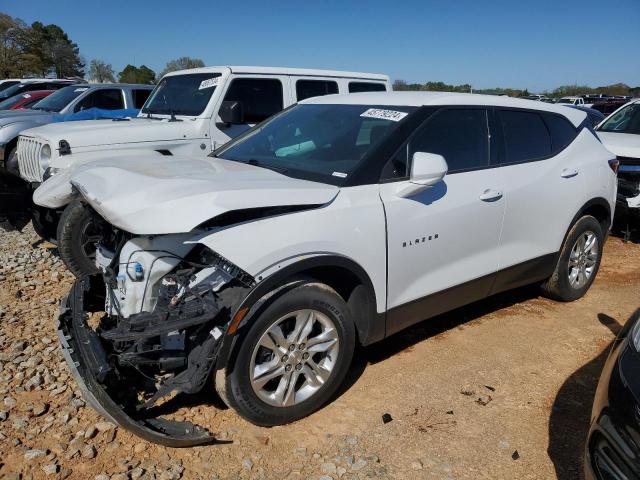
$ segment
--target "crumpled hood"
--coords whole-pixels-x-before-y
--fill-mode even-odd
[[[199,136],[192,120],[185,120],[172,122],[167,119],[158,120],[138,117],[127,120],[84,120],[71,122],[53,123],[23,132],[23,135],[37,137],[57,145],[59,141],[63,139],[67,141],[72,149],[77,148],[120,144],[127,143],[153,142],[178,139],[191,139]]]
[[[79,166],[70,174],[70,180],[94,209],[111,224],[132,234],[163,234],[189,232],[200,224],[225,212],[264,207],[318,205],[329,203],[337,194],[340,188],[331,185],[291,178],[267,169],[237,162],[211,158],[200,159],[174,157],[140,156],[129,159],[103,160]],[[55,176],[45,182],[40,188],[55,180]]]
[[[24,109],[26,110],[8,110],[0,111],[0,126],[8,125],[9,124],[24,121],[31,121],[43,119],[48,120],[59,114],[56,113]]]
[[[596,133],[606,148],[617,156],[637,158],[640,158],[640,134],[630,134],[622,133],[597,131]]]

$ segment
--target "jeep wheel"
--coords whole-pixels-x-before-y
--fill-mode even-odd
[[[355,345],[355,329],[344,300],[334,291],[325,285],[314,283],[306,283],[280,296],[260,314],[243,338],[237,352],[233,369],[226,377],[225,391],[230,406],[250,422],[262,426],[271,426],[289,423],[309,415],[327,402],[341,384],[350,366]]]
[[[67,267],[77,278],[97,273],[98,269],[95,265],[95,244],[101,237],[99,228],[95,217],[87,207],[79,200],[75,200],[66,207],[61,216],[57,232],[58,248],[60,256]]]
[[[561,301],[572,301],[582,297],[587,292],[594,280],[599,268],[603,249],[604,237],[601,226],[593,216],[584,216],[575,223],[570,230],[561,249],[560,255],[553,274],[543,285],[543,290],[546,295],[553,299]]]

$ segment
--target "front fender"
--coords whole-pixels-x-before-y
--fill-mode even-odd
[[[73,173],[73,169],[67,169],[51,177],[44,182],[34,191],[33,200],[35,204],[44,207],[54,209],[62,208],[71,202],[76,197],[70,180]]]

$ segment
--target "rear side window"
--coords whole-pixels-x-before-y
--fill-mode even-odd
[[[368,92],[382,91],[386,91],[386,85],[381,83],[365,82],[350,82],[348,87],[349,93]]]
[[[552,152],[556,153],[563,149],[573,141],[577,135],[577,130],[569,121],[560,115],[548,114],[543,114],[543,117],[551,137]]]
[[[135,89],[131,91],[133,102],[133,108],[137,109],[141,109],[152,91],[149,89]]]
[[[313,97],[339,93],[338,92],[338,85],[336,81],[314,80],[297,80],[296,85],[296,97],[298,101]]]
[[[500,110],[499,115],[504,135],[505,153],[505,164],[529,161],[543,158],[551,155],[551,138],[542,118],[538,113],[525,111],[507,110]]]
[[[282,84],[279,80],[273,79],[260,79],[240,78],[233,80],[228,90],[224,99],[226,101],[238,101],[242,103],[246,123],[258,123],[264,120],[283,109],[283,89]]]

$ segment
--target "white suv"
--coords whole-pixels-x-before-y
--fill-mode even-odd
[[[356,343],[368,345],[429,317],[514,287],[539,282],[548,296],[566,302],[583,296],[596,276],[615,204],[615,158],[592,133],[585,112],[537,102],[481,95],[403,92],[358,94],[309,99],[273,117],[204,159],[134,158],[129,162],[103,160],[77,169],[70,180],[88,205],[118,232],[116,238],[99,243],[96,258],[103,275],[79,279],[62,308],[59,327],[63,350],[90,403],[104,414],[145,438],[170,445],[186,445],[208,441],[206,431],[167,423],[150,423],[147,409],[171,392],[196,393],[213,377],[220,396],[243,417],[258,425],[282,425],[310,414],[330,399],[348,371]],[[97,329],[86,328],[86,311],[105,310]]]

